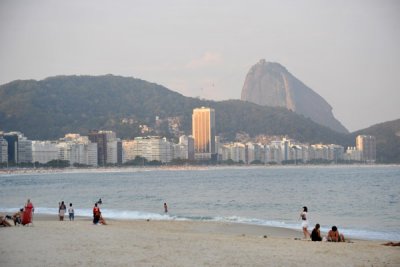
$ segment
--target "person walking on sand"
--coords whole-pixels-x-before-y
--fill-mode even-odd
[[[72,206],[72,202],[71,204],[70,202],[68,210],[69,215],[69,219],[70,221],[74,221],[74,210]]]
[[[66,211],[66,207],[65,205],[63,200],[59,206],[59,220],[62,221],[64,220],[64,216]]]
[[[168,213],[168,208],[166,203],[164,203],[164,212],[167,213]]]
[[[306,239],[310,237],[310,234],[308,230],[308,219],[307,221],[308,210],[306,206],[305,207],[304,205],[303,210],[300,214],[300,219],[302,220],[302,224],[301,224],[305,240]]]

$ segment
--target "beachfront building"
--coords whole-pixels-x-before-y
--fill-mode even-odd
[[[57,160],[58,158],[59,150],[56,142],[48,141],[32,141],[32,162],[35,163],[39,163],[44,164],[50,162],[48,161]]]
[[[81,136],[78,134],[66,134],[64,138],[60,139],[57,146],[59,153],[58,159],[63,160],[69,161],[70,165],[77,164],[93,166],[97,166],[98,159],[97,158],[97,144],[91,142],[87,136]]]
[[[201,107],[193,110],[192,119],[192,135],[194,139],[195,159],[198,160],[205,160],[216,159],[215,140],[216,135],[215,122],[215,111],[211,108]]]
[[[361,161],[362,159],[362,152],[355,147],[348,147],[345,154],[344,155],[344,160],[351,161]]]
[[[179,139],[179,143],[173,145],[174,149],[173,158],[176,159],[181,159],[193,161],[194,159],[194,140],[192,136],[181,135]]]
[[[220,148],[219,154],[221,155],[221,160],[224,161],[231,160],[238,163],[240,162],[245,163],[246,159],[246,145],[241,143],[236,142],[234,143],[223,144]]]
[[[3,138],[7,141],[8,147],[7,146],[8,158],[8,162],[11,162],[16,164],[21,163],[28,163],[32,162],[32,146],[31,148],[32,141],[27,139],[21,132],[11,132],[7,133],[4,133]]]
[[[116,138],[116,133],[112,131],[102,131],[94,130],[89,132],[89,140],[93,143],[97,143],[98,163],[99,166],[103,166],[107,164],[114,164],[119,163],[119,158],[122,162],[122,143],[119,145],[120,140]]]
[[[7,163],[8,161],[8,143],[6,139],[4,139],[0,134],[0,163]]]
[[[123,161],[126,162],[135,159],[136,155],[145,158],[149,161],[159,161],[163,163],[166,163],[171,161],[173,157],[173,144],[165,139],[157,136],[150,136],[148,137],[137,137],[133,140],[124,140],[122,145],[123,149]]]
[[[122,162],[125,163],[129,161],[134,160],[137,154],[136,149],[136,144],[135,140],[122,140]]]
[[[361,151],[362,159],[362,161],[364,161],[368,163],[374,163],[376,160],[376,140],[374,136],[366,135],[358,135],[356,138],[356,146],[357,150]]]
[[[260,144],[248,142],[248,143],[245,144],[245,162],[246,164],[250,164],[253,162],[264,162],[265,157],[261,156],[265,153],[264,151],[264,147]]]

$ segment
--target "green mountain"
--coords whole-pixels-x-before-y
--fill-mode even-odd
[[[137,136],[158,135],[175,138],[182,134],[191,134],[192,109],[203,106],[215,108],[217,133],[223,141],[234,141],[237,133],[248,134],[251,138],[260,135],[285,135],[303,142],[316,143],[335,143],[345,146],[355,146],[355,137],[360,134],[374,135],[377,139],[377,162],[400,163],[400,119],[375,125],[349,134],[339,133],[316,123],[310,119],[282,107],[263,106],[240,100],[212,101],[186,97],[159,85],[138,79],[109,75],[103,76],[56,76],[39,81],[31,80],[18,80],[0,86],[0,131],[22,131],[30,140],[53,140],[62,137],[67,133],[79,133],[86,136],[91,129],[115,130],[119,138],[129,138]]]
[[[21,131],[31,140],[56,139],[72,132],[86,135],[90,129],[107,129],[116,131],[119,138],[128,138],[136,136],[155,134],[174,138],[180,134],[191,134],[191,120],[192,110],[197,107],[205,106],[214,108],[216,112],[216,121],[217,133],[224,141],[233,141],[237,132],[246,133],[253,137],[260,134],[271,135],[287,135],[300,141],[316,143],[355,143],[347,135],[333,131],[287,109],[282,107],[269,107],[238,100],[231,100],[218,102],[186,97],[159,85],[138,79],[109,75],[103,76],[56,76],[39,81],[31,80],[19,80],[0,86],[0,130],[7,131]]]

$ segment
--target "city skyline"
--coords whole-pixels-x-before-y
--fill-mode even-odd
[[[191,1],[150,2],[134,1],[96,1],[72,2],[39,0],[31,3],[5,0],[0,3],[0,32],[3,37],[0,46],[0,85],[18,79],[41,79],[56,75],[98,75],[111,73],[117,75],[134,77],[161,84],[186,96],[217,100],[239,99],[245,76],[250,67],[263,58],[269,61],[278,62],[325,99],[333,108],[333,113],[351,132],[379,123],[400,118],[400,108],[397,102],[400,96],[397,86],[400,82],[400,78],[396,73],[400,66],[400,38],[398,32],[400,21],[400,3],[396,1],[255,1],[246,2],[236,1],[201,2]]]

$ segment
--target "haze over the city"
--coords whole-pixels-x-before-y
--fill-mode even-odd
[[[295,76],[323,97],[333,108],[334,115],[351,131],[362,129],[377,123],[400,118],[400,74],[400,1],[175,1],[75,1],[43,0],[36,1],[2,0],[0,6],[0,85],[18,79],[41,79],[56,75],[94,75],[109,74],[131,76],[160,84],[183,95],[216,100],[239,99],[245,77],[250,67],[263,58],[283,65]]]

